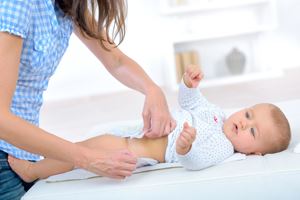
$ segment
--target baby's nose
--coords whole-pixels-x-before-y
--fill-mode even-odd
[[[243,131],[244,130],[248,127],[247,126],[246,122],[242,121],[240,121],[240,127]]]

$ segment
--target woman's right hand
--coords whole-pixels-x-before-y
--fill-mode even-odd
[[[102,152],[96,151],[86,148],[84,148],[84,154],[87,155],[87,160],[88,161],[83,164],[80,160],[78,167],[80,167],[97,174],[103,176],[118,179],[123,179],[127,177],[132,175],[132,173],[136,168],[137,159],[136,156],[126,149],[117,151],[107,151],[103,150]]]

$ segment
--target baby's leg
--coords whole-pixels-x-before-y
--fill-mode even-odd
[[[52,175],[54,175],[70,171],[73,169],[73,165],[69,163],[47,158],[37,162],[33,162],[25,160],[22,160],[9,156],[9,163],[12,169],[26,182],[32,182],[38,179],[44,179]]]
[[[78,143],[76,144],[81,145],[99,152],[111,151],[115,151],[124,149],[128,149],[138,157],[145,157],[154,159],[160,162],[164,162],[165,151],[167,144],[167,137],[164,137],[156,139],[140,138],[142,139],[133,139],[129,142],[128,138],[119,137],[111,135],[101,135]],[[58,174],[73,170],[74,166],[69,163],[47,158],[43,160],[36,162],[31,162],[17,159],[10,157],[10,164],[12,168],[24,181],[31,182],[37,179],[41,179],[49,177],[49,176]]]
[[[26,182],[31,182],[37,179],[42,179],[46,178],[50,176],[70,171],[74,169],[74,167],[71,163],[63,162],[58,160],[47,158],[37,162],[32,162],[24,160],[17,159],[10,156],[9,161],[11,168]],[[128,148],[127,143],[127,139],[110,135],[103,135],[94,137],[84,141],[76,143],[94,150],[104,151],[108,151],[119,150]]]

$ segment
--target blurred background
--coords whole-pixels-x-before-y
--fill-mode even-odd
[[[299,98],[300,89],[298,77],[300,73],[300,28],[300,1],[296,0],[150,0],[128,0],[127,34],[124,41],[119,48],[129,56],[139,63],[157,84],[162,87],[167,97],[171,109],[176,108],[177,89],[184,67],[188,64],[198,64],[205,73],[205,79],[200,87],[209,100],[226,108],[239,107],[263,101],[274,102]],[[73,34],[70,40],[70,45],[50,83],[49,87],[44,96],[45,104],[42,109],[41,126],[51,132],[71,140],[80,139],[80,135],[85,134],[97,124],[121,120],[140,119],[143,103],[143,96],[125,87],[112,77],[101,64]]]

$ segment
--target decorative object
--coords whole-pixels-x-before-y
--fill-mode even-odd
[[[239,50],[238,48],[234,47],[226,57],[226,63],[229,70],[232,74],[239,74],[243,73],[245,66],[246,62],[246,58],[244,53]]]
[[[187,5],[188,1],[186,0],[170,0],[170,5],[173,6],[178,6]]]

